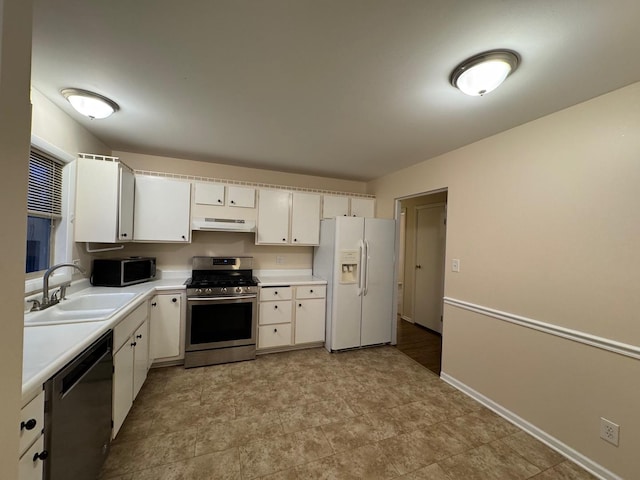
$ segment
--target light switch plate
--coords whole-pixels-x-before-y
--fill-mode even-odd
[[[452,271],[455,272],[460,272],[460,260],[458,259],[452,259]]]

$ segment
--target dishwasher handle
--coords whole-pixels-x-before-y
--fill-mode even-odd
[[[112,355],[112,333],[110,332],[92,345],[75,360],[63,370],[62,374],[57,379],[56,391],[59,392],[60,398],[63,398],[72,391],[75,386],[83,379],[85,375],[93,369],[93,367],[101,363],[107,358],[111,359]]]

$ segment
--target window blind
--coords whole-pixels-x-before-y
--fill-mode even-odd
[[[29,163],[28,196],[27,202],[28,214],[48,218],[61,218],[62,210],[62,165],[52,159],[47,157],[32,149],[30,152]]]

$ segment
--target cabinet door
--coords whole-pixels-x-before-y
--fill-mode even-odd
[[[216,205],[221,206],[225,204],[225,188],[223,184],[207,183],[196,183],[195,186],[194,202],[197,204],[208,205]]]
[[[286,301],[262,302],[259,305],[259,325],[285,323],[290,323],[291,321],[292,305],[290,300]]]
[[[325,299],[311,299],[297,300],[295,304],[295,344],[302,343],[325,341]]]
[[[151,300],[150,327],[150,356],[152,361],[165,358],[180,356],[180,339],[182,302],[181,295],[175,294],[162,294],[156,296]]]
[[[134,348],[132,340],[125,343],[119,351],[113,357],[114,366],[113,385],[113,437],[115,438],[125,419],[132,405],[133,399],[133,380],[134,358]]]
[[[323,209],[322,218],[333,218],[337,216],[349,216],[349,197],[343,196],[323,195]]]
[[[118,236],[120,240],[133,240],[134,206],[135,178],[133,173],[120,165],[119,168],[120,175],[119,192]]]
[[[188,242],[190,238],[190,197],[191,183],[159,177],[136,176],[135,189],[134,230],[134,239],[141,241],[180,242]]]
[[[289,214],[290,192],[277,190],[260,190],[259,196],[256,244],[286,244],[289,240]]]
[[[134,355],[133,382],[133,399],[136,398],[143,384],[146,379],[149,366],[149,322],[148,319],[135,331],[133,338],[133,343],[135,344]]]
[[[34,462],[34,456],[43,452],[44,450],[44,438],[41,434],[40,437],[24,454],[20,459],[19,464],[19,480],[42,480],[43,476],[43,461],[37,458]]]
[[[351,216],[373,218],[375,217],[375,199],[369,198],[351,198]]]
[[[119,163],[88,159],[76,159],[76,193],[74,231],[74,239],[78,242],[97,242],[112,243],[118,241],[117,229],[118,223]]]
[[[292,195],[291,236],[291,243],[305,245],[319,245],[320,216],[320,195],[316,194],[302,193],[294,192]]]
[[[255,208],[255,189],[253,188],[232,186],[227,186],[227,193],[228,196],[227,205],[233,207]]]
[[[265,348],[291,345],[291,323],[288,324],[283,324],[260,326],[258,328],[258,348]]]

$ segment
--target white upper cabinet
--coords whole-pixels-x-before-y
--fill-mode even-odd
[[[351,198],[351,210],[350,212],[351,216],[360,217],[375,218],[375,199],[371,198],[355,198]]]
[[[76,162],[76,193],[74,229],[74,240],[80,242],[91,242],[110,243],[126,241],[133,239],[134,191],[134,175],[129,169],[118,162],[93,159],[79,158]]]
[[[320,195],[309,193],[290,192],[278,190],[260,190],[258,206],[258,214],[256,244],[315,245],[319,244]]]
[[[199,205],[222,206],[252,208],[255,208],[255,188],[243,187],[221,184],[196,182],[195,185],[194,204]]]
[[[138,241],[161,242],[190,242],[190,221],[191,183],[162,177],[136,176],[135,188],[134,239]]]
[[[217,205],[221,206],[225,204],[225,186],[221,184],[209,183],[195,183],[195,187],[194,201],[196,204],[207,205]]]
[[[256,244],[289,244],[289,222],[290,200],[290,192],[281,190],[260,190],[258,205],[258,212]]]
[[[248,187],[231,186],[227,186],[227,205],[232,207],[255,208],[255,189]]]
[[[339,216],[349,216],[349,197],[345,196],[327,195],[323,195],[323,211],[322,218],[333,218]]]
[[[294,192],[292,195],[291,218],[291,243],[301,245],[319,245],[320,214],[320,195],[316,194]]]

